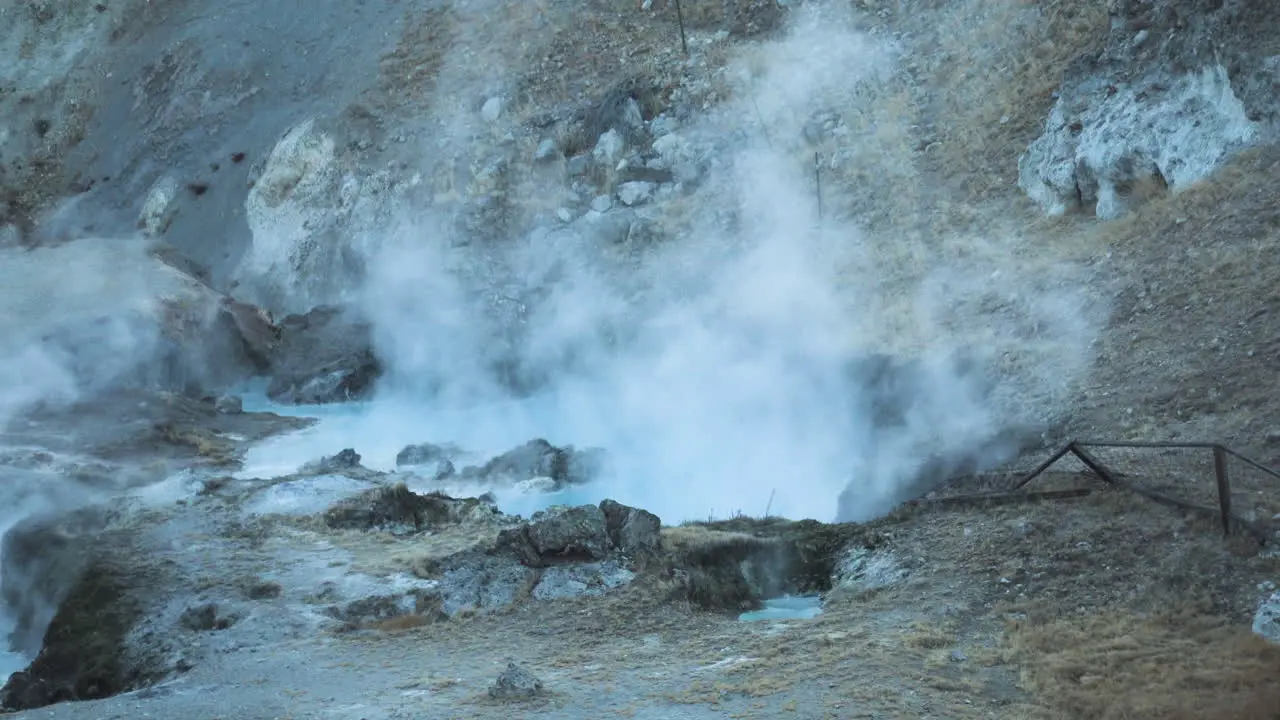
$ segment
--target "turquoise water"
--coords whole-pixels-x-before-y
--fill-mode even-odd
[[[814,618],[822,613],[821,598],[815,594],[811,596],[790,596],[768,599],[763,601],[764,607],[760,610],[742,613],[739,617],[739,621],[748,622],[771,620],[805,620]]]
[[[318,418],[320,422],[311,428],[270,439],[250,448],[240,478],[268,478],[291,474],[305,463],[352,447],[360,454],[363,466],[380,471],[396,471],[395,456],[405,445],[424,442],[455,443],[470,454],[454,463],[459,467],[479,463],[539,436],[556,445],[608,446],[612,457],[619,445],[618,438],[562,422],[569,415],[558,408],[554,397],[540,397],[481,404],[465,408],[434,408],[426,404],[383,401],[300,406],[276,404],[265,395],[265,384],[257,381],[240,389],[245,412],[270,412],[287,416]],[[619,479],[635,475],[615,473],[596,482],[551,493],[525,493],[513,488],[437,485],[426,479],[409,480],[410,489],[420,492],[438,489],[450,494],[470,496],[492,491],[502,512],[525,516],[554,505],[596,504],[606,498],[628,503],[628,484]]]
[[[767,407],[751,413],[728,399],[720,404],[690,400],[687,392],[654,393],[600,386],[572,387],[531,397],[503,399],[460,406],[418,397],[391,394],[371,401],[312,406],[285,406],[268,400],[263,382],[242,387],[243,409],[320,419],[314,426],[257,443],[248,450],[239,478],[273,478],[291,474],[307,463],[353,447],[366,468],[395,473],[395,456],[407,445],[420,443],[455,444],[468,454],[453,461],[457,468],[479,464],[537,437],[557,446],[600,447],[608,454],[608,472],[591,484],[551,494],[528,495],[514,489],[445,484],[428,487],[429,479],[405,477],[413,490],[436,489],[453,495],[474,496],[493,490],[502,511],[523,516],[555,504],[594,504],[606,499],[655,512],[668,526],[690,520],[770,513],[779,517],[829,519],[851,465],[836,456],[851,452],[843,441],[833,450],[823,444],[836,434]]]

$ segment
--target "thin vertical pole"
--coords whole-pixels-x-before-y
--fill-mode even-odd
[[[823,218],[822,195],[820,172],[820,157],[818,152],[814,152],[814,162],[815,184],[817,199],[817,206],[819,221]]]
[[[675,0],[675,4],[680,33],[683,54],[688,56],[689,52],[688,51],[687,42],[683,20],[681,4],[680,0]]]
[[[1231,506],[1231,494],[1226,461],[1226,452],[1220,445],[1213,448],[1215,472],[1219,497],[1221,519],[1224,535],[1230,536]]]

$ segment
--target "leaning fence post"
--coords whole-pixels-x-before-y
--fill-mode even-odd
[[[1223,530],[1225,535],[1230,536],[1231,514],[1231,498],[1229,481],[1227,473],[1226,456],[1225,449],[1219,445],[1214,445],[1213,450],[1215,471]]]
[[[687,56],[689,55],[681,5],[680,0],[675,0],[675,5],[679,27],[681,41],[683,54]]]

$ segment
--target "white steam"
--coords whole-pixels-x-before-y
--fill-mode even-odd
[[[1087,369],[1096,319],[1061,268],[1023,270],[1014,241],[948,239],[969,249],[961,258],[942,251],[922,261],[915,249],[894,253],[892,239],[870,239],[851,222],[819,220],[811,153],[803,142],[803,125],[812,114],[865,102],[862,90],[892,72],[893,51],[817,10],[805,10],[785,39],[758,48],[737,65],[735,96],[698,125],[679,129],[682,142],[714,146],[711,175],[693,198],[701,210],[691,228],[631,266],[612,256],[583,221],[559,231],[534,233],[484,262],[510,269],[503,281],[489,279],[487,298],[467,279],[478,274],[473,250],[456,250],[444,222],[408,220],[387,238],[369,265],[365,309],[375,324],[378,350],[390,368],[379,397],[384,409],[366,415],[360,434],[385,446],[416,441],[487,443],[494,452],[538,434],[557,444],[600,445],[612,452],[614,473],[596,493],[647,507],[671,522],[741,511],[823,519],[867,519],[900,501],[927,462],[940,462],[935,472],[1004,461],[1019,448],[1011,435],[1041,426],[1060,408],[1064,390]],[[536,402],[512,405],[494,380],[491,364],[513,348],[522,368],[551,379]],[[881,391],[849,367],[879,351],[917,362],[891,390]],[[503,340],[484,304],[504,297],[506,285],[512,302],[536,287],[542,298],[525,309],[518,335]],[[465,427],[439,422],[442,413],[471,405]],[[1002,373],[990,393],[982,367]],[[954,361],[959,351],[979,362],[976,370]],[[886,396],[897,416],[881,418]]]
[[[65,458],[36,448],[9,446],[16,441],[8,432],[28,430],[29,413],[36,408],[55,409],[91,399],[120,385],[153,378],[164,352],[162,330],[165,314],[159,299],[168,298],[200,307],[201,287],[149,256],[140,239],[87,239],[53,247],[0,250],[0,431],[5,439],[0,445],[0,466],[5,476],[0,488],[0,538],[25,519],[67,511],[104,499],[116,488],[92,487],[72,479]],[[22,668],[39,649],[43,631],[56,609],[56,599],[46,593],[59,580],[27,574],[29,567],[45,569],[46,558],[34,557],[2,558],[4,611],[0,613],[0,649],[0,677]],[[16,647],[4,645],[16,627],[16,612],[27,616],[23,637],[13,637]]]
[[[194,298],[198,285],[149,256],[141,240],[91,238],[53,247],[0,250],[0,362],[0,426],[37,404],[67,404],[86,394],[99,392],[155,363],[161,340],[162,298]]]

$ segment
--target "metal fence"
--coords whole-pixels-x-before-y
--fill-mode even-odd
[[[1264,544],[1270,539],[1270,520],[1280,516],[1280,472],[1221,444],[1198,442],[1135,442],[1075,440],[1066,444],[1033,469],[1019,473],[990,474],[978,480],[981,489],[961,494],[938,494],[915,502],[941,505],[1010,502],[1034,499],[1060,499],[1083,496],[1093,491],[1087,486],[1029,492],[1026,487],[1068,456],[1076,458],[1091,474],[1111,486],[1130,491],[1169,506],[1216,517],[1226,535],[1248,532]],[[1125,472],[1132,467],[1137,472]]]

